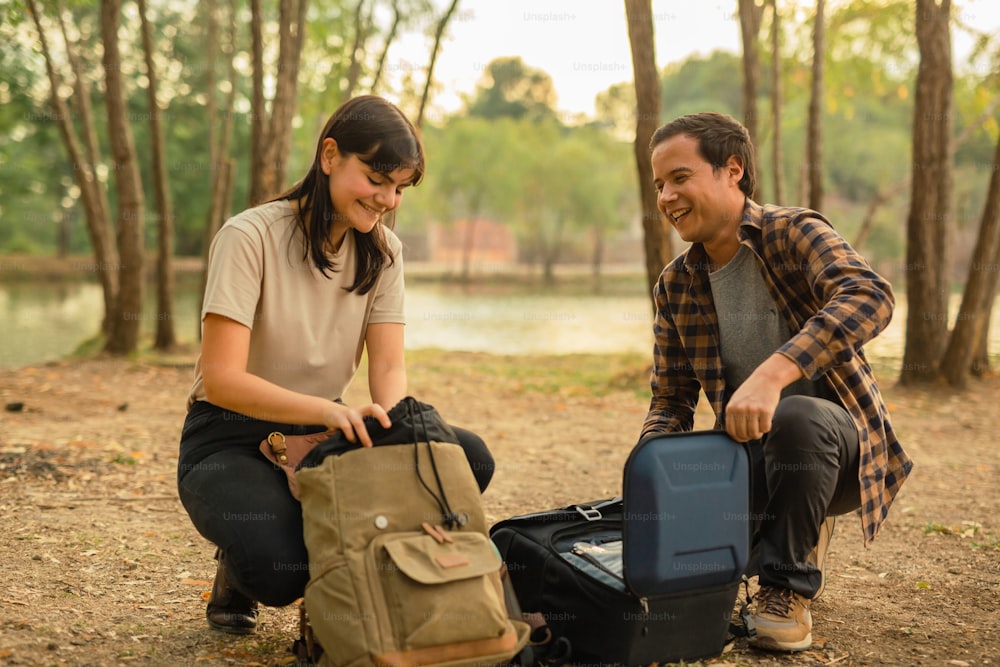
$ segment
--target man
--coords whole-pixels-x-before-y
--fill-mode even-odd
[[[652,400],[641,434],[692,429],[699,390],[703,389],[721,427],[735,440],[750,443],[753,497],[751,518],[754,546],[749,570],[759,574],[760,589],[755,601],[756,647],[796,652],[811,647],[810,603],[823,588],[822,561],[835,516],[860,508],[865,545],[875,537],[894,497],[913,466],[895,437],[873,374],[861,348],[889,323],[894,303],[890,285],[870,268],[820,213],[806,209],[759,205],[750,198],[755,188],[754,152],[747,130],[731,117],[714,112],[679,117],[655,131],[650,145],[658,208],[690,248],[664,268],[654,292],[656,306],[654,365],[651,378]]]

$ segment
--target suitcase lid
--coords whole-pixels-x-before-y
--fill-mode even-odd
[[[640,597],[661,595],[739,581],[744,571],[749,555],[750,532],[749,527],[750,477],[748,453],[745,446],[732,440],[725,432],[714,430],[655,434],[640,441],[630,454],[624,467],[623,488],[623,541],[624,579],[630,590]]]

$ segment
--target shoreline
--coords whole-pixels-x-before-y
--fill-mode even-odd
[[[75,281],[83,279],[98,282],[97,275],[101,270],[115,270],[118,266],[102,265],[89,254],[74,254],[63,257],[48,255],[0,255],[0,282],[57,281]],[[541,266],[520,263],[480,263],[470,267],[470,283],[490,283],[504,281],[515,281],[519,283],[541,283],[543,279]],[[460,262],[435,263],[434,262],[405,262],[405,273],[408,278],[424,281],[461,281],[462,267]],[[644,275],[641,257],[633,263],[612,263],[601,265],[600,279],[617,282],[634,282],[641,288]],[[177,280],[198,279],[203,271],[202,257],[176,256],[172,261]],[[566,277],[593,279],[593,267],[588,264],[558,264],[554,267],[555,279]],[[156,278],[155,255],[147,254],[146,259],[147,278],[152,282]]]

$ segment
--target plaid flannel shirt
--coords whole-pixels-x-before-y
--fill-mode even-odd
[[[798,365],[807,380],[824,379],[835,392],[858,427],[860,451],[859,470],[863,534],[866,545],[876,536],[894,497],[913,466],[896,437],[874,376],[861,348],[890,322],[894,304],[891,287],[832,227],[822,215],[808,209],[762,206],[748,199],[738,233],[740,242],[752,250],[759,262],[762,275],[780,314],[796,333],[778,351]],[[725,428],[725,406],[734,388],[726,387],[720,350],[718,320],[712,300],[707,268],[709,259],[702,245],[696,243],[665,267],[653,292],[656,306],[654,364],[651,376],[652,401],[641,433],[692,430],[699,389],[703,389],[716,416],[716,428]]]

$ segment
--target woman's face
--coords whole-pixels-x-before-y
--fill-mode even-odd
[[[410,186],[416,175],[415,169],[396,169],[390,172],[382,172],[367,164],[353,154],[345,154],[339,151],[335,139],[327,138],[323,141],[321,156],[321,168],[328,177],[329,191],[334,214],[332,231],[334,239],[339,239],[350,227],[361,233],[369,233],[383,215],[399,206],[404,189]]]

